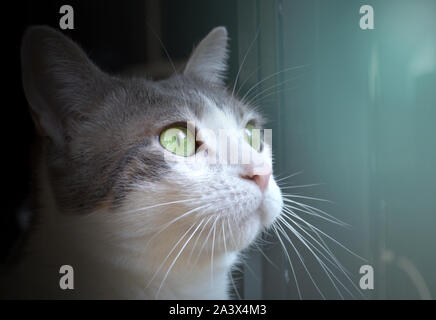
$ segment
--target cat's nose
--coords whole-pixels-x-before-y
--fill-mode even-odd
[[[272,172],[271,168],[266,168],[264,167],[260,170],[247,170],[244,174],[240,174],[242,178],[254,181],[259,187],[263,194],[268,186],[269,182]]]

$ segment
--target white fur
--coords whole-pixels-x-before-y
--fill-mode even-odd
[[[271,148],[267,144],[261,153],[255,152],[243,139],[241,132],[250,117],[237,121],[230,106],[218,106],[204,95],[202,99],[209,112],[200,119],[192,118],[200,132],[206,130],[214,134],[202,136],[202,141],[209,155],[216,156],[224,152],[221,145],[214,142],[213,136],[217,137],[220,129],[230,130],[234,133],[232,137],[241,147],[242,153],[252,155],[252,163],[236,164],[210,163],[207,157],[178,157],[164,150],[157,139],[148,147],[155,152],[163,152],[167,156],[170,172],[154,182],[142,181],[128,194],[121,207],[113,210],[110,197],[90,214],[69,215],[59,211],[48,177],[45,158],[41,156],[38,180],[41,206],[37,212],[38,222],[29,238],[25,258],[11,276],[9,289],[12,296],[36,298],[117,298],[142,299],[228,299],[229,273],[237,261],[240,251],[248,247],[262,230],[270,226],[281,212],[283,203],[280,191],[272,176],[264,193],[254,181],[243,177],[253,172],[253,167],[259,163],[268,168],[272,166]],[[220,83],[225,66],[227,34],[224,28],[216,28],[195,50],[185,70],[185,74],[197,77],[207,77],[210,82]],[[59,287],[59,268],[63,265],[71,265],[75,272],[75,290],[62,291]],[[69,147],[78,147],[72,142]],[[98,147],[90,143],[89,148]]]
[[[200,160],[192,163],[181,161],[172,163],[174,175],[156,183],[145,182],[137,187],[137,191],[131,193],[125,206],[116,212],[112,212],[104,206],[92,214],[83,216],[65,216],[57,212],[46,177],[43,160],[41,164],[41,189],[45,190],[40,222],[30,240],[29,252],[37,253],[26,258],[21,270],[33,270],[32,274],[20,274],[21,280],[32,289],[28,293],[30,297],[37,297],[41,289],[47,286],[47,279],[59,280],[58,268],[64,264],[71,264],[75,270],[76,289],[71,292],[63,292],[55,285],[47,297],[80,298],[183,299],[228,299],[229,272],[237,260],[239,251],[249,246],[262,230],[270,225],[281,212],[282,202],[280,191],[273,178],[263,195],[256,184],[239,176],[244,170],[243,166],[211,166]],[[216,128],[228,126],[233,123],[223,112],[213,118],[220,122],[215,123]],[[178,220],[159,234],[162,227],[183,214],[201,206],[205,207]],[[174,260],[189,237],[203,218],[203,222],[173,265]],[[165,259],[176,243],[191,226],[191,231],[176,247],[165,263]],[[260,156],[271,165],[270,150],[268,145]],[[215,239],[212,242],[212,227],[216,218]],[[203,225],[207,225],[198,241],[197,237]],[[193,201],[159,205],[163,203],[189,200]],[[203,249],[197,261],[197,255],[204,243]],[[153,207],[142,210],[137,209]]]

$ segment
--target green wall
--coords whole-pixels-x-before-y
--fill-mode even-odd
[[[267,77],[258,87],[258,103],[271,120],[269,126],[273,131],[276,173],[287,174],[304,171],[287,182],[294,185],[324,183],[316,187],[286,190],[303,195],[330,199],[333,203],[306,201],[350,224],[351,228],[343,228],[314,219],[309,221],[368,260],[363,262],[332,242],[331,249],[349,271],[354,284],[359,285],[359,266],[366,264],[373,265],[375,274],[375,289],[362,291],[365,298],[427,298],[436,296],[436,142],[436,1],[381,0],[377,1],[323,0],[253,1],[239,0],[240,62],[244,57],[249,43],[260,29],[256,42],[246,60],[247,69],[242,74],[240,83],[244,82],[256,65],[262,67],[248,83],[253,84]],[[276,269],[259,254],[253,253],[250,263],[261,276],[258,280],[247,270],[245,282],[247,298],[298,298],[289,263],[279,246],[269,245],[263,249],[275,261],[281,261]],[[309,258],[311,254],[295,240],[296,246],[301,252],[314,279],[327,298],[341,298],[316,260]],[[290,252],[303,298],[321,298],[294,252]],[[375,12],[375,30],[361,30],[359,9],[362,4],[372,5]],[[361,297],[347,280],[338,274],[338,278],[357,297]],[[350,298],[345,289],[336,283],[346,299]],[[286,70],[269,79],[269,75]]]
[[[357,298],[382,299],[380,298],[436,298],[436,124],[436,0],[248,0],[210,1],[190,0],[185,1],[165,1],[164,37],[170,51],[175,58],[186,56],[191,49],[186,43],[198,42],[214,25],[227,25],[231,39],[231,66],[228,83],[231,88],[241,65],[237,89],[242,97],[246,92],[270,119],[267,127],[273,129],[273,148],[275,156],[275,172],[282,177],[297,172],[302,173],[282,182],[288,185],[322,184],[305,188],[287,189],[283,192],[329,199],[331,203],[299,198],[302,202],[315,206],[352,226],[345,228],[302,214],[304,218],[368,261],[362,261],[325,237],[326,244],[350,272],[351,282],[337,270],[333,272],[345,287],[334,281],[344,298],[351,298],[347,289]],[[299,299],[288,259],[274,236],[265,236],[270,243],[261,248],[276,265],[272,264],[254,247],[242,268],[245,274],[237,287],[244,298]],[[311,274],[310,278],[292,247],[287,245],[303,299],[322,298],[313,284],[312,278],[326,298],[342,298],[318,262],[294,236],[293,241]],[[375,274],[375,289],[358,292],[352,287],[359,285],[359,267],[365,264],[373,266]],[[372,5],[375,13],[375,30],[360,30],[359,25],[360,15],[359,10],[362,5]]]

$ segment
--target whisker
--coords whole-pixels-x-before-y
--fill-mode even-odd
[[[210,229],[204,241],[203,242],[202,246],[201,246],[199,251],[196,257],[196,259],[194,264],[195,266],[198,262],[200,258],[201,254],[207,243],[211,234],[212,234],[213,228],[210,228]],[[215,221],[214,224],[216,221],[215,219]]]
[[[219,218],[219,216],[217,216],[215,220],[212,228],[213,228],[212,248],[211,253],[211,283],[213,286],[214,278],[213,270],[214,252],[215,244],[216,226],[217,222]]]
[[[233,244],[235,248],[237,247],[235,238],[234,237],[232,229],[230,223],[230,217],[227,218],[227,222],[229,230],[229,231]]]
[[[181,219],[198,211],[211,206],[211,203],[198,207],[193,209],[179,216],[167,223],[156,233],[148,240],[145,246],[146,247],[161,233],[173,224]]]
[[[289,202],[301,207],[309,211],[312,211],[315,215],[316,213],[314,212],[317,212],[321,214],[323,214],[329,218],[334,220],[336,221],[340,224],[345,227],[351,227],[350,225],[329,214],[324,211],[309,205],[305,204],[283,197],[283,201],[285,202]]]
[[[232,93],[232,98],[234,95],[237,83],[238,80],[246,59],[251,50],[252,47],[256,41],[258,37],[260,32],[260,28],[259,27],[254,38],[250,44],[243,58],[242,62],[240,66],[236,77],[234,83]]]
[[[341,270],[341,271],[351,284],[358,293],[364,298],[366,298],[365,297],[359,288],[355,285],[354,281],[350,278],[351,272],[344,267],[334,255],[328,246],[319,234],[319,233],[314,230],[310,227],[309,227],[312,232],[314,232],[314,233],[324,246],[324,249],[335,262],[335,264],[332,263],[333,266],[335,266]],[[305,229],[297,223],[293,223],[300,228],[301,230]],[[307,232],[305,233],[309,235]]]
[[[321,183],[316,183],[318,184],[313,184],[297,185],[286,186],[279,188],[282,190],[292,189],[299,188],[303,188],[317,186],[324,185]]]
[[[266,99],[271,96],[297,89],[299,85],[295,85],[295,86],[288,87],[284,86],[282,88],[278,88],[278,89],[271,92],[254,100],[254,99],[250,101],[250,104],[254,106],[256,106],[263,105]]]
[[[355,253],[351,250],[349,249],[338,241],[333,238],[329,235],[322,231],[318,228],[310,224],[303,219],[293,213],[293,216],[299,220],[307,225],[309,225],[323,235],[338,245],[354,256],[361,260],[365,262],[367,262],[368,261],[364,258]]]
[[[283,242],[275,225],[273,223],[273,226],[272,226],[275,231],[277,238],[278,238],[287,257],[290,265],[293,276],[295,281],[298,294],[300,300],[302,300],[302,298],[299,286],[297,279],[292,262],[291,261],[289,254]]]
[[[250,266],[250,265],[245,262],[247,261],[243,261],[243,262],[244,265],[247,269],[253,276],[258,283],[260,283],[260,279],[258,275],[256,273]]]
[[[292,77],[292,79],[288,79],[279,83],[277,83],[264,89],[259,92],[254,94],[252,97],[248,96],[246,97],[244,101],[248,104],[250,105],[255,104],[255,102],[257,98],[261,99],[262,98],[262,94],[268,93],[269,94],[274,94],[278,90],[270,92],[269,91],[277,88],[280,89],[280,87],[294,80]]]
[[[335,261],[336,264],[341,270],[345,275],[351,275],[351,272],[343,266],[335,256],[330,248],[326,243],[319,233],[310,226],[308,227],[302,226],[297,223],[296,223],[300,228],[301,229],[305,229],[309,228],[315,235],[324,247],[327,252],[331,258]],[[354,285],[354,283],[350,278],[350,282]],[[361,290],[356,290],[359,291]]]
[[[156,37],[159,42],[173,69],[175,74],[177,74],[177,70],[173,61],[170,56],[168,51],[160,37],[158,35],[148,22],[146,20],[145,24],[146,23],[148,27],[152,32],[155,37]]]
[[[157,298],[163,285],[173,267],[183,251],[196,232],[200,227],[204,221],[204,220],[205,219],[201,220],[197,227],[189,237],[177,255],[174,259],[167,271],[160,285],[156,294],[156,296]],[[190,227],[189,231],[191,229]]]
[[[240,92],[240,91],[253,75],[258,72],[261,68],[260,64],[259,66],[258,66],[251,72],[250,73],[240,86],[236,93],[236,97],[238,97]]]
[[[233,276],[232,274],[232,270],[229,271],[229,276],[235,293],[237,296],[238,300],[242,300],[240,295],[238,291],[234,282]],[[226,257],[228,253],[227,249],[225,232],[225,228],[224,223],[221,224],[222,227],[223,239],[224,250]]]
[[[203,226],[203,227],[200,231],[200,232],[197,237],[191,250],[188,260],[190,261],[191,259],[197,244],[203,232],[210,221],[213,217],[214,216],[210,216],[209,218]],[[193,268],[194,264],[192,264],[191,266],[191,270]]]
[[[361,292],[357,287],[352,280],[349,275],[351,274],[338,260],[331,251],[330,249],[316,230],[314,230],[312,225],[293,214],[291,215],[300,220],[304,223],[309,226],[310,230],[321,240],[323,244],[319,242],[299,224],[288,216],[284,214],[284,217],[288,219],[288,221],[293,223],[297,227],[309,237],[325,251],[330,257],[325,256],[323,252],[321,251],[315,246],[310,242],[308,242],[312,247],[337,269],[342,272],[347,279],[349,281],[359,294],[363,296]]]
[[[300,241],[312,254],[317,261],[325,272],[334,287],[337,291],[341,298],[341,299],[345,299],[344,298],[342,294],[331,277],[330,278],[329,272],[350,294],[350,295],[354,297],[344,285],[337,278],[329,268],[325,264],[316,254],[311,248],[308,244],[307,239],[306,239],[291,226],[288,223],[287,226]]]
[[[324,295],[319,287],[316,283],[304,262],[299,252],[289,237],[280,225],[277,226],[281,229],[282,233],[291,245],[296,253],[303,266],[303,267],[314,285],[318,292],[325,301],[326,299]]]
[[[247,98],[249,99],[247,100],[243,100],[248,104],[252,104],[256,99],[257,98],[262,98],[262,94],[264,94],[273,89],[278,88],[292,81],[296,80],[302,76],[300,75],[289,79],[285,80],[271,86],[265,89],[264,89],[260,92],[255,94],[254,96],[250,97],[246,95],[245,94],[244,99]],[[274,94],[274,93],[275,92],[271,93]]]
[[[303,173],[303,171],[299,171],[299,172],[294,173],[284,177],[277,180],[276,181],[277,185],[279,181],[280,182],[287,179],[294,177]]]
[[[329,275],[330,274],[347,292],[353,299],[357,299],[356,298],[353,294],[348,288],[348,287],[343,284],[329,267],[320,259],[316,257],[316,258],[326,273],[328,277],[337,291],[341,298],[341,299],[345,299],[344,298],[338,287],[335,284],[333,280]],[[296,236],[302,238],[305,242],[306,247],[308,247],[307,244],[312,246],[313,248],[317,249],[318,252],[321,253],[315,246],[302,235],[299,232],[292,228],[292,230]],[[347,278],[356,290],[356,286],[355,286],[353,281],[348,277],[346,273],[343,273]],[[313,255],[314,253],[311,249],[310,251],[311,251]],[[357,290],[361,295],[361,293],[357,288]]]
[[[309,65],[299,65],[301,66],[290,67],[274,73],[270,75],[259,81],[250,88],[246,93],[241,100],[244,101],[244,100],[250,92],[251,92],[257,87],[261,84],[270,79],[273,78],[273,77],[281,74],[287,72],[300,69],[305,67]]]
[[[154,208],[168,205],[182,203],[191,202],[197,199],[187,199],[185,200],[180,200],[163,203],[161,203],[149,206],[131,210],[120,212],[120,214],[127,214],[134,213],[138,212],[143,211]]]
[[[187,230],[182,236],[176,243],[172,248],[166,257],[160,265],[150,280],[146,286],[146,288],[148,288],[150,284],[151,284],[158,274],[170,256],[172,254],[179,244],[183,239],[191,230],[195,226],[194,224],[189,228]]]
[[[274,263],[263,251],[258,244],[254,243],[254,245],[255,245],[257,249],[270,264],[278,270],[279,270],[278,266],[275,264]]]
[[[362,293],[351,278],[351,273],[340,263],[324,240],[322,236],[328,239],[362,261],[367,261],[352,251],[335,239],[298,216],[293,210],[308,214],[339,225],[343,227],[352,227],[346,223],[318,208],[293,200],[297,198],[333,203],[329,200],[297,194],[289,194],[283,193],[284,206],[283,211],[284,214],[277,219],[278,225],[275,229],[282,233],[295,251],[299,257],[304,267],[305,265],[295,246],[290,238],[286,236],[286,231],[279,225],[281,224],[289,230],[306,248],[311,253],[325,273],[340,297],[344,300],[344,296],[340,289],[341,286],[354,300],[355,297],[348,287],[338,277],[336,273],[342,274],[348,285],[348,281],[358,293],[363,296]],[[281,179],[276,181],[281,190],[302,188],[320,185],[321,184],[310,184],[298,186],[288,185],[284,185],[280,182],[286,179]],[[315,286],[316,284],[308,272],[308,274]],[[302,235],[303,232],[308,238]],[[293,219],[298,219],[299,223]],[[333,266],[333,271],[329,266]],[[295,229],[298,228],[302,233]],[[294,228],[291,223],[296,226]]]
[[[291,194],[283,194],[283,196],[287,197],[296,198],[300,198],[305,199],[318,201],[323,202],[334,203],[330,200],[319,198],[306,196]]]
[[[323,246],[315,239],[314,240],[313,236],[306,232],[298,223],[293,220],[288,216],[284,215],[289,221],[293,223],[313,240],[317,244],[324,250],[328,253],[328,250]],[[333,265],[336,265],[337,268],[340,269],[339,264],[338,266],[334,256],[332,255],[330,255],[330,257],[325,256],[323,252],[319,250],[315,245],[314,248],[314,249],[318,251],[323,257]],[[287,221],[283,220],[281,221],[286,224],[287,224]],[[313,245],[312,243],[309,244]],[[334,260],[329,260],[332,259]]]
[[[305,213],[309,215],[313,216],[331,223],[341,226],[346,226],[344,223],[336,221],[325,217],[312,211],[308,211],[291,205],[285,203],[284,206],[284,208],[286,208],[299,211],[300,212]]]

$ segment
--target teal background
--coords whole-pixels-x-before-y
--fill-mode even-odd
[[[314,285],[292,247],[287,245],[303,299],[337,298],[396,299],[435,299],[436,293],[436,0],[131,0],[122,5],[114,1],[71,1],[76,11],[76,30],[67,33],[80,42],[105,71],[119,71],[126,66],[152,62],[147,52],[150,44],[161,45],[145,25],[146,18],[155,17],[155,27],[170,55],[177,63],[184,60],[194,47],[214,26],[226,25],[230,38],[230,66],[227,85],[231,88],[237,78],[236,92],[250,100],[270,119],[266,127],[273,129],[274,172],[278,179],[295,173],[299,174],[280,182],[283,186],[317,184],[306,188],[282,189],[287,193],[329,199],[331,203],[299,198],[352,226],[345,228],[303,215],[310,222],[366,260],[361,260],[330,240],[325,241],[349,272],[350,281],[336,269],[334,285],[311,253],[293,236],[292,240],[320,291]],[[14,107],[5,108],[9,122],[18,125],[14,139],[5,139],[6,160],[6,183],[13,193],[5,199],[0,224],[0,261],[22,231],[14,217],[28,195],[30,170],[28,151],[35,134],[22,90],[20,66],[20,43],[25,27],[32,24],[48,24],[58,29],[60,0],[50,0],[38,2],[28,0],[9,4],[6,10],[14,20],[6,26],[9,59],[8,91],[13,97]],[[271,234],[264,237],[263,254],[255,246],[248,252],[239,272],[234,272],[236,292],[245,299],[299,299],[290,264],[277,238]],[[356,291],[360,279],[359,268],[365,263],[374,267],[374,290]],[[373,5],[375,17],[375,30],[360,30],[361,5]],[[4,126],[6,138],[11,134],[9,126]],[[167,61],[166,55],[160,51],[161,60]]]
[[[279,179],[295,173],[299,174],[281,181],[283,192],[331,200],[324,202],[301,198],[294,199],[314,206],[349,224],[347,229],[301,213],[300,216],[363,258],[365,262],[324,236],[332,252],[349,271],[349,279],[330,265],[334,275],[328,276],[310,251],[293,235],[288,233],[309,272],[309,276],[291,244],[286,246],[292,262],[291,266],[279,240],[272,233],[264,236],[263,254],[255,246],[248,252],[239,272],[235,272],[235,289],[241,298],[254,299],[351,299],[427,299],[436,297],[436,142],[436,0],[194,0],[174,1],[161,1],[162,39],[172,59],[183,62],[192,49],[214,26],[225,25],[230,35],[230,66],[227,84],[231,90],[236,80],[236,91],[259,108],[269,119],[267,127],[273,129],[274,172]],[[375,30],[361,30],[359,26],[361,5],[370,5],[374,8]],[[374,270],[374,289],[358,291],[361,265],[371,265]],[[320,184],[305,188],[285,189],[297,185]],[[134,21],[142,26],[142,18]],[[301,292],[299,296],[295,279]]]
[[[332,200],[328,202],[299,198],[302,202],[310,204],[348,223],[351,227],[345,228],[305,215],[301,216],[365,259],[361,260],[330,240],[324,240],[349,272],[350,280],[336,270],[333,283],[310,252],[290,234],[311,275],[307,273],[291,245],[287,247],[303,299],[337,298],[396,299],[434,299],[436,295],[436,142],[436,0],[135,0],[125,2],[98,0],[85,2],[76,0],[69,3],[75,8],[77,30],[66,32],[85,47],[95,61],[106,71],[120,71],[126,66],[166,61],[166,54],[158,51],[158,58],[148,54],[162,44],[144,23],[149,18],[174,62],[183,62],[194,47],[214,26],[226,25],[230,38],[230,67],[227,84],[231,88],[238,77],[236,89],[241,97],[245,95],[270,119],[266,127],[273,129],[274,170],[279,179],[295,173],[299,174],[280,182],[283,186],[317,184],[306,188],[282,189],[287,193]],[[35,135],[22,90],[19,53],[22,34],[28,25],[45,23],[58,29],[60,0],[39,1],[10,2],[5,10],[12,19],[6,26],[9,59],[8,92],[13,96],[14,106],[7,109],[8,122],[19,126],[13,139],[4,139],[5,149],[10,151],[5,159],[6,183],[13,192],[5,199],[0,224],[0,261],[22,231],[14,217],[28,195],[30,170],[28,149]],[[240,272],[234,272],[236,292],[245,299],[300,299],[291,266],[277,238],[271,234],[264,236],[263,255],[255,246],[247,253]],[[374,267],[374,290],[356,291],[360,279],[359,268],[365,263]],[[359,9],[363,5],[373,5],[375,16],[375,30],[361,30]],[[11,135],[10,127],[4,125],[6,138]]]
[[[262,254],[255,245],[246,255],[240,271],[234,273],[235,289],[241,298],[252,299],[397,299],[434,299],[436,295],[436,125],[436,0],[141,0],[129,1],[121,6],[116,2],[100,0],[77,5],[77,29],[71,35],[82,43],[106,71],[121,69],[125,65],[157,62],[163,65],[167,60],[166,53],[158,51],[157,58],[149,53],[150,47],[160,47],[161,43],[144,23],[148,18],[172,59],[177,63],[183,62],[198,42],[215,26],[224,25],[229,30],[230,46],[228,85],[231,90],[235,82],[239,97],[245,96],[270,120],[266,127],[272,129],[275,174],[278,180],[295,173],[292,177],[280,181],[284,193],[327,199],[331,202],[300,198],[292,198],[318,208],[349,224],[347,228],[332,224],[300,212],[300,216],[363,258],[365,262],[324,236],[324,240],[338,260],[349,270],[348,277],[330,265],[333,274],[328,275],[310,251],[290,232],[293,246],[287,243],[286,248],[292,262],[291,266],[278,238],[272,233],[263,237]],[[12,12],[27,12],[29,24],[40,23],[58,26],[59,0],[50,0],[43,7],[30,2],[26,10],[8,10]],[[362,264],[374,267],[374,290],[358,290]],[[375,30],[360,30],[361,5],[370,5],[374,8]],[[19,66],[20,34],[15,43],[13,54],[17,68],[16,86],[21,89]],[[18,163],[28,158],[17,151],[11,161]],[[24,185],[13,169],[12,185]],[[11,150],[22,149],[22,144],[14,142]],[[319,184],[302,188],[288,188],[307,184]],[[15,122],[23,123],[21,114]],[[301,254],[304,266],[300,260],[296,250]]]
[[[252,40],[258,35],[245,60],[239,83],[247,82],[246,89],[267,77],[257,88],[256,102],[271,120],[269,127],[273,129],[273,147],[275,155],[275,172],[282,175],[303,172],[289,180],[288,184],[324,183],[318,186],[294,191],[300,194],[328,199],[334,203],[306,201],[350,224],[351,228],[347,229],[315,220],[310,221],[367,260],[363,262],[340,247],[332,245],[333,252],[350,271],[354,283],[359,285],[359,267],[365,263],[374,267],[375,289],[363,291],[363,297],[371,299],[409,299],[432,298],[436,295],[436,260],[435,256],[436,228],[436,125],[436,1],[429,0],[411,1],[402,0],[356,1],[344,0],[258,1],[240,0],[238,12],[239,62],[243,61]],[[254,250],[245,266],[244,293],[245,298],[298,298],[290,268],[281,248],[268,244],[263,250],[271,259],[280,262],[275,268]],[[341,298],[316,261],[307,257],[305,262],[326,298]],[[298,266],[297,255],[291,254],[304,298],[320,298],[303,268]],[[365,4],[373,6],[375,14],[375,30],[361,30],[359,8]],[[344,283],[357,299],[361,297],[344,278]],[[281,72],[297,65],[302,68]],[[352,298],[339,286],[346,298]],[[276,77],[268,76],[280,71]],[[305,257],[311,254],[302,250]],[[259,65],[259,70],[249,78]]]

